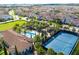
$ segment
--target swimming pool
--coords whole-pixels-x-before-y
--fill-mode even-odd
[[[45,47],[46,48],[52,48],[55,52],[60,53],[58,52],[62,52],[67,55],[70,54],[78,39],[78,36],[74,33],[73,33],[66,31],[61,31],[59,32],[55,35],[50,38],[49,41],[46,42]]]
[[[29,38],[34,38],[34,36],[35,36],[37,32],[35,31],[28,31],[24,34],[25,33],[21,33]]]

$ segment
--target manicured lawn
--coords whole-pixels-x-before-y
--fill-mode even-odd
[[[74,50],[73,55],[79,55],[79,43],[78,41],[77,45]]]
[[[2,49],[0,52],[0,55],[4,55],[4,51]]]
[[[17,24],[21,25],[27,21],[22,20],[18,20],[16,21],[8,22],[1,24],[0,25],[0,31],[8,30],[13,28],[15,24]]]

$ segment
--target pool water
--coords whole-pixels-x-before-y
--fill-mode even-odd
[[[60,53],[58,52],[62,52],[67,55],[70,54],[70,53],[75,45],[76,41],[77,43],[78,37],[78,36],[74,34],[68,32],[62,31],[61,31],[54,36],[49,39],[51,41],[47,42],[46,43],[45,48],[52,48],[55,52]]]
[[[22,34],[28,37],[29,38],[34,38],[36,34],[36,31],[27,31],[26,34]]]

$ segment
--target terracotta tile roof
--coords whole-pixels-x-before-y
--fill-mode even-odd
[[[21,51],[25,49],[26,47],[27,49],[32,46],[32,39],[26,37],[17,33],[12,30],[8,30],[6,31],[5,31],[2,33],[3,35],[4,42],[5,40],[7,44],[8,42],[9,47],[8,51],[10,51],[10,52],[14,50],[16,44],[16,46],[18,51]]]

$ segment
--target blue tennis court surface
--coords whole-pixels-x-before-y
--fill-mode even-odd
[[[60,32],[55,35],[56,36],[50,37],[52,38],[48,40],[52,40],[50,42],[46,42],[46,43],[45,47],[48,48],[52,48],[55,52],[59,53],[57,52],[62,52],[67,55],[70,54],[70,53],[73,48],[75,44],[78,39],[78,36],[74,34],[68,32],[62,31],[60,31]]]

